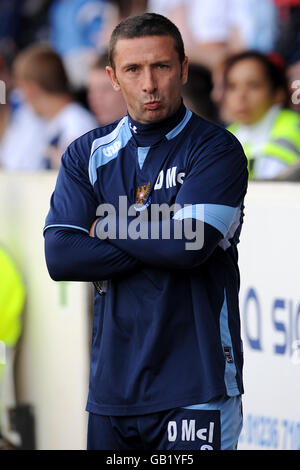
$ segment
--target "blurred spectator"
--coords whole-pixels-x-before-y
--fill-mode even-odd
[[[189,66],[188,79],[187,83],[183,86],[182,95],[186,106],[200,116],[211,121],[216,122],[218,119],[218,115],[217,110],[211,98],[211,94],[213,87],[212,78],[210,70],[199,64],[190,63]]]
[[[212,68],[224,60],[230,54],[247,49],[255,49],[263,52],[267,52],[273,49],[277,30],[277,19],[275,6],[271,0],[212,0],[208,2],[204,0],[148,0],[148,10],[163,14],[176,23],[182,34],[189,59],[193,62],[197,62]]]
[[[277,40],[275,50],[284,60],[287,66],[287,75],[292,96],[291,104],[290,108],[300,113],[300,103],[298,90],[300,86],[300,6],[300,0],[274,0],[274,3],[278,6],[279,27],[279,31]]]
[[[278,9],[278,26],[279,30],[275,48],[276,52],[283,57],[288,66],[293,63],[300,60],[300,0],[273,0]]]
[[[0,143],[5,132],[9,119],[9,105],[7,101],[7,97],[8,91],[10,87],[10,77],[8,69],[3,59],[0,55],[0,79],[1,83],[0,110]]]
[[[121,21],[129,16],[137,15],[142,14],[146,11],[147,7],[147,0],[108,0],[111,5],[111,11],[107,16],[103,31],[101,31],[100,38],[100,44],[102,45],[102,49],[98,49],[103,52],[103,48],[108,46],[110,37],[113,30]]]
[[[44,153],[46,142],[46,129],[44,121],[32,111],[26,103],[18,108],[15,112],[9,114],[9,118],[2,140],[0,137],[0,167],[7,170],[35,170],[44,168]]]
[[[75,102],[71,94],[68,79],[62,62],[59,56],[50,48],[46,46],[35,45],[26,49],[19,54],[14,62],[13,71],[18,86],[22,91],[26,100],[37,115],[44,119],[46,126],[46,145],[42,156],[48,168],[58,168],[60,164],[60,159],[62,154],[70,143],[81,135],[98,126],[96,121],[90,112],[81,105]]]
[[[225,58],[224,60],[220,62],[213,68],[212,73],[213,88],[211,93],[211,97],[218,111],[218,120],[224,124],[231,120],[226,116],[226,109],[224,106],[224,70],[226,62]]]
[[[300,115],[287,108],[289,96],[284,69],[271,61],[266,55],[254,51],[249,51],[230,57],[225,68],[225,103],[226,112],[232,123],[229,127],[230,131],[237,136],[243,146],[249,162],[249,173],[250,179],[268,179],[276,177],[289,167],[298,164],[300,155]]]
[[[23,0],[22,2],[18,0],[1,0],[0,5],[0,50],[6,61],[10,65],[18,51],[34,42],[41,41],[47,41],[49,36],[48,15],[48,9],[53,0]]]
[[[6,417],[4,412],[8,412],[2,408],[2,396],[1,392],[3,381],[3,367],[7,370],[6,377],[6,387],[10,392],[9,400],[11,405],[15,405],[14,401],[15,397],[11,396],[15,392],[13,370],[14,354],[14,350],[20,336],[22,327],[22,323],[21,319],[25,302],[25,288],[21,274],[16,266],[9,253],[5,250],[3,246],[0,246],[0,451],[5,444],[1,437],[5,430]]]
[[[73,87],[77,89],[85,87],[87,74],[91,64],[96,59],[97,55],[105,50],[107,45],[105,42],[108,37],[106,29],[116,24],[117,10],[113,3],[106,0],[53,0],[49,14],[50,36],[50,41],[51,45],[62,58],[70,81]]]
[[[100,56],[90,69],[87,80],[88,102],[91,110],[97,119],[100,125],[106,125],[124,116],[128,110],[122,94],[114,90],[108,77],[105,69],[108,64],[108,57],[106,53],[105,55]]]
[[[273,51],[278,32],[278,22],[277,9],[274,5],[272,0],[242,0],[231,0],[228,5],[229,9],[229,22],[231,22],[232,33],[230,40],[230,52],[237,50],[236,43],[240,43],[239,50],[254,50],[265,53]]]
[[[52,0],[25,0],[18,3],[21,5],[20,12],[20,25],[17,38],[18,49],[20,50],[36,42],[45,42],[49,40],[49,23],[48,16],[49,9],[52,3]]]
[[[35,114],[31,108],[25,104],[21,104],[22,101],[20,95],[13,88],[11,73],[8,67],[4,62],[3,58],[0,57],[0,79],[5,85],[4,89],[5,93],[5,103],[0,105],[0,167],[13,170],[17,169],[21,170],[41,168],[41,161],[46,141],[45,132],[45,124],[43,120]]]
[[[114,3],[118,9],[119,13],[119,21],[129,16],[143,14],[147,9],[148,0],[112,0],[112,3]]]
[[[17,44],[18,30],[20,26],[20,18],[21,2],[18,0],[1,0],[0,5],[0,48],[1,54],[5,56],[6,60],[7,60],[14,56],[17,50]]]

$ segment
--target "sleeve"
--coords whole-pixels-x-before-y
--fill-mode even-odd
[[[191,149],[191,155],[189,167],[183,184],[177,196],[176,201],[182,208],[176,217],[178,218],[186,216],[192,211],[197,214],[196,218],[200,218],[205,222],[213,226],[225,235],[231,223],[242,203],[246,194],[248,181],[247,159],[240,143],[232,134],[225,130],[221,129],[216,135],[212,135],[207,138],[207,142],[200,148]],[[192,207],[183,207],[192,205]]]
[[[52,279],[56,281],[68,280],[69,281],[81,281],[86,282],[99,281],[116,278],[134,271],[141,267],[142,263],[135,258],[104,240],[99,240],[77,230],[62,228],[51,228],[45,232],[45,254],[48,271]]]
[[[47,216],[44,230],[45,244],[45,254],[49,275],[55,280],[95,281],[112,278],[133,270],[139,267],[141,263],[126,253],[105,241],[94,239],[89,236],[89,230],[96,217],[97,202],[86,170],[84,170],[72,143],[64,154],[59,172],[55,189],[51,199],[51,207]]]
[[[75,149],[75,143],[68,147],[62,158],[55,189],[51,197],[50,205],[50,209],[46,219],[44,231],[51,227],[58,227],[75,228],[89,234],[89,230],[96,217],[97,202],[93,190],[92,186],[89,180],[87,171],[85,171]]]
[[[147,234],[143,237],[109,238],[110,242],[143,262],[157,266],[173,268],[189,268],[194,267],[204,262],[214,250],[220,241],[229,234],[232,228],[239,226],[242,202],[246,193],[248,176],[247,169],[247,161],[241,146],[235,137],[225,131],[208,138],[206,144],[200,148],[196,144],[191,151],[190,164],[182,186],[177,195],[176,200],[177,210],[171,220],[139,221],[139,227],[140,233]],[[191,222],[188,234],[182,224],[178,231],[178,221]],[[163,238],[161,235],[167,223],[170,227],[170,237]],[[101,235],[101,225],[97,223],[97,236]],[[191,234],[195,235],[195,245],[191,247]],[[129,225],[135,221],[131,218],[128,225],[128,234],[132,233]],[[159,233],[159,237],[150,237],[152,233]],[[118,222],[124,224],[124,220]]]

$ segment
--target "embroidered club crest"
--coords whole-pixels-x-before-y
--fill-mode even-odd
[[[149,181],[147,184],[137,187],[136,194],[136,205],[139,206],[144,205],[147,201],[150,190],[151,184]]]

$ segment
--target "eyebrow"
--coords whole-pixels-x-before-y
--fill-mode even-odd
[[[162,60],[164,59],[160,60],[158,60],[150,64],[150,66],[164,64],[170,64],[172,61],[169,59]],[[138,67],[142,65],[143,64],[137,63],[126,63],[120,68],[124,69],[132,67]]]
[[[120,68],[124,69],[132,67],[136,67],[139,65],[136,63],[127,63],[121,66],[123,67]]]

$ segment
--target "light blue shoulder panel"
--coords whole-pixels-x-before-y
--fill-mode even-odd
[[[128,118],[126,115],[118,124],[116,128],[109,134],[99,138],[94,141],[92,145],[91,154],[89,162],[89,176],[91,184],[94,185],[97,179],[97,169],[102,166],[108,163],[114,159],[118,156],[120,150],[125,147],[132,136],[131,132],[128,125]]]
[[[197,204],[187,206],[181,209],[175,213],[174,218],[180,220],[187,218],[194,218],[202,221],[211,225],[221,232],[225,238],[232,224],[236,219],[240,217],[240,207],[232,207],[224,205],[214,204]]]

